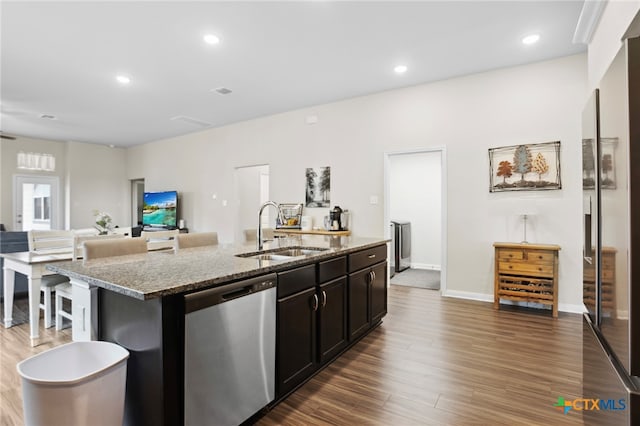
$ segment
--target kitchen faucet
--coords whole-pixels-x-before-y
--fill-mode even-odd
[[[270,201],[266,201],[260,208],[258,216],[258,231],[257,240],[258,250],[262,250],[263,248],[262,228],[261,217],[263,210],[268,206],[272,206],[276,208],[278,213],[278,216],[280,223],[285,223],[282,211],[277,203]]]

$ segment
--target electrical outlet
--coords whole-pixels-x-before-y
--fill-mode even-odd
[[[378,196],[376,195],[371,195],[370,198],[370,204],[375,205],[379,204],[378,203]]]

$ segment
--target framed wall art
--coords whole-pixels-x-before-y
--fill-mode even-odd
[[[330,167],[321,167],[317,168],[306,168],[306,200],[305,207],[330,207]]]
[[[560,156],[560,141],[544,143],[520,145],[489,149],[490,177],[490,192],[517,191],[548,190],[561,189]]]

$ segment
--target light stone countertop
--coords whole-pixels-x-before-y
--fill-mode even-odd
[[[300,258],[296,257],[286,261],[273,261],[236,257],[240,253],[257,252],[255,242],[245,245],[225,245],[184,249],[177,252],[169,251],[148,252],[144,254],[113,257],[88,261],[70,261],[47,264],[46,268],[50,271],[84,281],[96,286],[138,299],[144,300],[193,291],[199,289],[218,285],[237,280],[289,269],[296,266],[312,263],[387,243],[391,240],[376,238],[321,236],[305,236],[289,242],[291,247],[303,247],[326,248],[327,250]],[[281,249],[276,243],[265,243],[265,251]]]

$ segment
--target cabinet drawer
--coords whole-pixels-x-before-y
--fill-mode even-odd
[[[324,283],[341,276],[346,275],[347,269],[347,261],[346,256],[342,256],[334,259],[326,260],[328,261],[319,262],[318,267],[318,283]]]
[[[498,250],[498,259],[503,260],[522,260],[524,256],[523,257],[523,252],[522,250],[512,249],[502,249]]]
[[[545,251],[527,251],[526,256],[527,260],[531,262],[542,263],[553,263],[555,255],[553,253]]]
[[[521,262],[499,262],[499,272],[502,273],[517,275],[519,274],[539,276],[553,276],[554,269],[552,265],[541,264],[537,264]]]
[[[278,272],[277,297],[278,299],[315,286],[316,282],[315,265],[312,264],[279,273]]]
[[[353,272],[383,261],[386,260],[387,250],[386,244],[354,253],[349,255],[348,264],[348,271]]]

